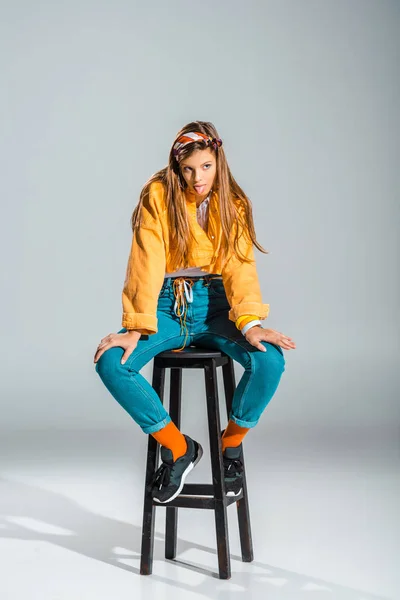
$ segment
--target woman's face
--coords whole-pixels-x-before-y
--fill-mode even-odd
[[[180,164],[180,168],[182,175],[188,186],[189,191],[196,195],[196,199],[201,200],[205,199],[212,188],[216,172],[216,159],[215,155],[209,148],[202,150],[198,150],[194,152],[188,157],[182,160]]]

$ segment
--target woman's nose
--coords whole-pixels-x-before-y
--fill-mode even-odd
[[[194,176],[194,181],[197,182],[201,180],[201,173],[199,172],[200,173],[195,173]]]

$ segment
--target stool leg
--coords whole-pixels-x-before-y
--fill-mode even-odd
[[[148,446],[145,484],[143,516],[141,554],[140,574],[145,575],[149,575],[152,573],[153,559],[154,535],[155,515],[155,508],[151,494],[147,489],[153,477],[158,464],[159,452],[159,446],[153,435],[148,435]],[[153,369],[153,377],[152,386],[163,402],[163,398],[165,377],[165,369],[154,364]]]
[[[243,562],[250,562],[254,560],[249,508],[244,457],[243,453],[243,496],[237,503],[237,512],[241,547],[242,559]],[[232,406],[232,401],[235,388],[235,377],[233,360],[229,357],[228,361],[223,367],[223,378],[227,411],[228,419],[230,414]]]
[[[170,392],[169,413],[174,424],[180,429],[181,403],[182,379],[182,370],[178,368],[172,368],[170,376]],[[167,505],[166,510],[165,548],[165,558],[170,559],[175,559],[177,547],[177,531],[178,509],[177,507],[168,507]]]
[[[224,474],[222,452],[220,419],[218,398],[217,375],[215,360],[210,360],[204,365],[209,433],[212,472],[215,504],[215,516],[217,547],[219,568],[219,578],[228,580],[231,576],[228,530],[227,507],[224,485]]]

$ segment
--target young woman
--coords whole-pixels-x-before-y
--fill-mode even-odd
[[[157,502],[168,503],[180,493],[187,475],[200,459],[203,452],[200,443],[178,430],[149,382],[139,372],[157,353],[168,350],[180,351],[188,344],[221,350],[241,364],[245,369],[234,395],[232,409],[228,424],[222,435],[226,494],[235,496],[240,493],[242,485],[242,441],[247,432],[254,427],[276,390],[285,367],[283,349],[295,349],[295,344],[291,338],[276,330],[262,328],[261,323],[269,314],[269,305],[262,302],[253,249],[253,245],[263,252],[267,253],[256,240],[251,203],[230,172],[220,138],[212,122],[197,121],[188,124],[178,133],[170,152],[168,166],[153,175],[144,186],[131,220],[133,236],[122,294],[122,329],[117,333],[111,333],[101,340],[94,357],[97,372],[110,393],[131,416],[146,434],[151,434],[161,445],[161,464],[153,480],[152,495]]]

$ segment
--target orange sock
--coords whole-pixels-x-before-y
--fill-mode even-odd
[[[172,451],[174,462],[180,457],[184,455],[187,450],[187,444],[186,440],[184,436],[179,430],[171,420],[165,427],[158,431],[151,434],[157,441],[159,443],[163,446],[170,449]]]
[[[249,430],[248,428],[241,427],[234,422],[229,420],[228,424],[222,437],[222,451],[224,451],[226,447],[236,447],[240,445],[243,439]]]

